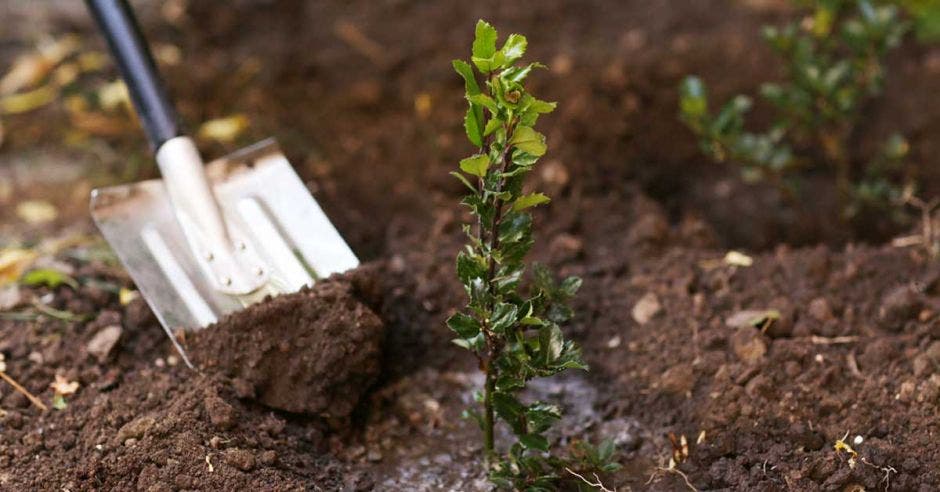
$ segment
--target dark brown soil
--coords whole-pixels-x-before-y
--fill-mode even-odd
[[[23,302],[10,311],[33,314],[32,299],[91,319],[0,318],[0,346],[9,374],[50,405],[55,374],[81,384],[64,409],[42,413],[6,384],[0,383],[0,490],[127,489],[483,490],[478,429],[459,417],[481,382],[472,358],[452,344],[443,320],[465,301],[452,269],[466,212],[459,206],[460,185],[446,174],[471,150],[463,143],[461,86],[449,60],[466,55],[476,18],[485,17],[502,30],[528,34],[533,56],[553,67],[533,79],[535,91],[561,106],[543,122],[551,150],[529,184],[554,198],[535,218],[538,242],[532,256],[561,273],[585,278],[570,331],[583,347],[592,371],[536,383],[530,396],[559,402],[567,413],[554,442],[561,449],[580,439],[615,439],[624,471],[600,478],[617,490],[685,490],[685,479],[667,468],[673,449],[669,435],[689,441],[689,453],[676,468],[701,490],[938,490],[940,377],[940,269],[917,249],[883,245],[895,229],[859,229],[839,222],[825,172],[802,210],[785,207],[771,189],[741,184],[733,168],[711,164],[676,118],[676,85],[685,73],[697,73],[710,83],[718,99],[753,89],[778,66],[759,40],[760,25],[794,16],[784,1],[701,0],[486,2],[240,0],[220,9],[207,2],[188,2],[183,18],[170,21],[151,8],[144,24],[155,41],[180,47],[183,64],[165,67],[185,118],[192,122],[239,112],[251,116],[252,128],[240,143],[275,134],[323,207],[361,258],[382,262],[381,284],[351,287],[342,280],[274,303],[282,308],[321,289],[353,302],[300,311],[336,330],[363,315],[377,331],[370,309],[386,328],[378,378],[344,427],[316,417],[275,410],[243,396],[273,370],[263,363],[250,370],[236,360],[263,358],[263,347],[279,350],[268,330],[297,331],[301,326],[242,325],[229,345],[206,338],[217,362],[251,384],[233,384],[225,374],[203,375],[186,369],[142,302],[121,306],[113,287],[132,286],[120,268],[102,263],[74,248],[59,253],[82,287],[22,288]],[[123,134],[74,136],[62,103],[5,119],[0,178],[15,181],[12,198],[0,195],[0,246],[76,231],[93,232],[83,213],[88,193],[60,193],[64,187],[84,191],[103,176],[35,184],[77,163],[114,172],[110,182],[154,175],[151,167],[127,174],[128,163],[149,161],[132,120]],[[886,97],[868,107],[858,149],[897,129],[911,137],[915,168],[925,199],[940,191],[937,141],[940,134],[940,48],[909,43],[891,61]],[[49,198],[63,211],[59,223],[33,229],[16,221],[14,203],[25,198]],[[90,27],[80,8],[42,9],[45,29],[89,35]],[[9,17],[15,33],[0,46],[0,66],[34,45],[23,13]],[[339,393],[314,390],[319,380],[290,391],[310,391],[317,412]],[[377,56],[348,41],[349,26],[385,49]],[[118,325],[118,343],[102,356],[95,336]],[[746,267],[722,261],[730,248],[744,248],[754,262]],[[751,326],[752,310],[780,313],[774,323]],[[331,366],[343,380],[369,364]],[[834,449],[842,437],[859,455]],[[419,97],[433,102],[429,113],[417,109]],[[212,155],[231,149],[203,143]],[[637,305],[657,308],[635,316]]]
[[[382,321],[359,298],[351,278],[362,278],[358,271],[341,276],[337,275],[319,282],[313,288],[263,301],[235,314],[226,317],[217,323],[186,337],[184,344],[195,365],[208,372],[218,372],[233,379],[241,397],[254,399],[274,409],[338,419],[348,417],[379,374],[384,333]]]

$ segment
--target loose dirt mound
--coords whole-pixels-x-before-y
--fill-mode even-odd
[[[253,398],[270,407],[291,412],[330,417],[347,417],[379,374],[383,326],[382,322],[372,310],[360,301],[351,275],[332,277],[317,283],[315,287],[264,301],[228,317],[188,338],[186,345],[195,364],[211,372],[220,372],[232,378],[240,397]]]

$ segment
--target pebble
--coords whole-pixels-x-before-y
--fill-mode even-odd
[[[653,292],[648,292],[633,306],[631,313],[633,318],[638,324],[642,325],[647,323],[661,311],[662,307],[657,296]]]
[[[827,299],[823,297],[812,299],[808,306],[808,314],[820,322],[826,322],[834,319],[833,311]]]
[[[694,388],[696,380],[694,372],[690,364],[679,364],[668,369],[662,374],[661,383],[663,388],[674,393],[681,394],[685,394],[689,392]]]
[[[916,389],[916,384],[912,381],[908,380],[903,382],[900,386],[899,390],[895,397],[898,400],[905,402],[909,402],[911,401]]]
[[[767,351],[767,346],[760,333],[755,328],[739,328],[730,338],[731,347],[733,351],[741,361],[749,364],[756,365],[762,361]]]
[[[238,448],[234,448],[225,451],[223,455],[223,461],[227,464],[243,471],[248,472],[255,468],[256,462],[254,455],[250,451]]]
[[[105,362],[112,351],[117,344],[122,334],[122,327],[118,324],[113,324],[100,328],[86,346],[86,350],[88,354],[94,357],[101,363]]]
[[[883,297],[879,310],[879,320],[883,328],[896,332],[901,331],[907,321],[913,319],[918,315],[922,305],[922,301],[917,293],[907,285],[903,285],[890,291]]]
[[[218,430],[225,430],[231,428],[234,424],[237,418],[237,412],[234,407],[215,394],[209,394],[204,399],[203,404],[210,421]]]
[[[268,466],[272,466],[276,464],[278,457],[276,452],[272,450],[266,450],[260,454],[259,460],[263,465]]]
[[[131,438],[135,438],[138,439],[144,436],[154,425],[156,423],[154,417],[141,417],[126,424],[118,431],[117,440],[122,443]]]

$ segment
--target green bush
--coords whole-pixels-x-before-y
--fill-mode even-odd
[[[680,86],[680,118],[699,138],[703,152],[718,162],[730,162],[740,165],[745,181],[766,181],[774,184],[792,201],[799,202],[801,179],[807,170],[819,164],[827,166],[834,175],[845,218],[853,218],[864,210],[894,210],[903,190],[894,176],[902,167],[909,148],[902,135],[892,135],[875,155],[858,163],[852,151],[853,137],[863,114],[864,104],[883,90],[886,55],[899,45],[908,28],[895,5],[876,5],[867,0],[815,0],[802,3],[812,6],[810,15],[799,23],[792,23],[781,28],[766,26],[763,37],[783,60],[786,71],[784,80],[778,83],[763,83],[760,93],[776,112],[772,126],[761,133],[747,130],[745,116],[753,105],[750,97],[739,94],[713,114],[705,84],[697,77],[687,77]]]

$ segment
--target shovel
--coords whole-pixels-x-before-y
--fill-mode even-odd
[[[85,0],[88,7],[104,35],[125,82],[163,178],[92,190],[91,211],[94,221],[119,258],[186,363],[192,365],[175,336],[176,330],[197,330],[268,296],[294,292],[321,278],[356,267],[358,260],[273,141],[266,140],[204,165],[192,138],[184,133],[127,0]]]

